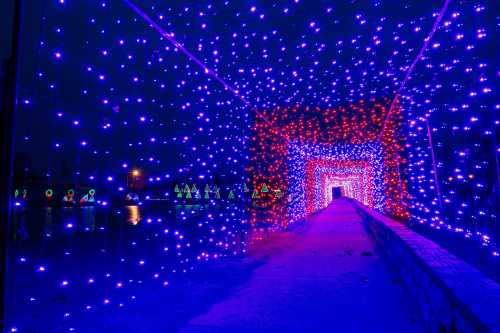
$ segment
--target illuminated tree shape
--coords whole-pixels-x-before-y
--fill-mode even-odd
[[[209,191],[205,190],[204,199],[209,199]]]
[[[254,189],[253,193],[252,194],[252,199],[256,199],[261,197],[260,196],[259,193],[257,189]]]
[[[249,188],[248,188],[246,183],[243,184],[243,189],[244,193],[246,193],[250,192]]]
[[[261,192],[264,193],[270,192],[269,191],[269,190],[266,184],[264,183],[262,186]]]
[[[235,198],[235,196],[232,190],[229,192],[228,199],[230,199],[231,200]]]
[[[184,193],[186,193],[190,192],[190,189],[188,185],[186,184],[184,187]]]
[[[215,197],[216,199],[220,199],[221,198],[220,196],[220,192],[218,187],[216,185],[215,188]]]
[[[17,198],[18,198],[19,194],[19,190],[17,189],[15,189],[14,193],[14,197]]]
[[[182,198],[182,193],[180,190],[177,194],[177,198]]]
[[[186,185],[187,189],[186,193],[185,191],[186,195],[186,199],[190,199],[192,198],[192,194],[190,188],[189,190],[189,186]]]
[[[209,192],[210,191],[210,187],[207,183],[205,187],[205,192]]]
[[[191,191],[192,193],[196,193],[198,190],[196,186],[196,184],[193,184]]]
[[[179,193],[180,191],[179,187],[176,183],[174,191],[175,193]]]

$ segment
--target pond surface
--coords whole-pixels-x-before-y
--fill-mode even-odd
[[[141,318],[134,319],[133,312],[138,306],[154,308],[163,304],[166,297],[175,297],[176,302],[193,302],[194,294],[181,296],[185,285],[197,280],[195,289],[203,288],[204,270],[216,268],[221,258],[231,257],[238,261],[242,260],[251,245],[260,242],[273,232],[274,228],[265,223],[255,228],[255,213],[250,214],[246,208],[235,204],[221,205],[171,205],[129,206],[118,209],[107,207],[53,208],[19,208],[14,212],[8,257],[7,294],[7,328],[19,332],[59,332],[74,331],[95,332],[112,331],[116,322],[130,323],[141,322]],[[172,332],[181,324],[183,316],[178,314],[171,321]],[[196,310],[196,306],[187,305],[179,308]],[[208,291],[204,297],[218,296]],[[244,265],[238,264],[236,269],[244,269]],[[203,294],[204,290],[198,290],[197,295]],[[155,299],[163,294],[163,300]]]

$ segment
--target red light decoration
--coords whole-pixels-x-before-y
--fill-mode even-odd
[[[250,164],[247,170],[254,188],[260,191],[263,184],[267,185],[271,193],[279,189],[288,195],[281,198],[261,192],[258,204],[260,208],[266,208],[275,215],[276,220],[286,225],[288,221],[283,221],[281,216],[294,216],[289,211],[296,201],[305,200],[305,213],[308,214],[324,206],[329,197],[328,188],[334,184],[345,185],[344,194],[349,194],[374,207],[376,189],[373,184],[378,176],[383,185],[383,213],[405,221],[409,216],[406,177],[406,160],[404,156],[404,143],[406,139],[403,134],[400,102],[395,102],[391,113],[387,118],[387,113],[392,101],[387,98],[380,100],[363,100],[340,107],[326,109],[296,106],[292,107],[278,107],[261,113],[266,117],[257,117],[252,127]],[[328,156],[306,159],[306,172],[298,181],[303,183],[305,198],[289,188],[289,180],[294,171],[289,169],[289,161],[296,156],[289,156],[289,147],[294,144],[304,146],[319,145],[331,148],[340,145],[356,145],[379,144],[382,153],[381,167],[383,171],[381,175],[375,175],[368,160],[356,156],[356,151],[350,156],[335,160]],[[319,178],[314,174],[317,168],[333,169],[321,174]],[[385,131],[380,135],[385,118]],[[364,178],[356,175],[360,174],[365,174]]]

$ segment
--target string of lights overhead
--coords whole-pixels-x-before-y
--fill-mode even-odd
[[[422,232],[434,232],[472,242],[491,257],[500,257],[497,243],[500,236],[498,217],[500,185],[499,156],[499,60],[495,47],[500,25],[494,1],[397,1],[383,0],[334,2],[295,0],[273,1],[159,1],[109,1],[45,0],[39,28],[32,34],[34,51],[22,61],[26,74],[21,83],[15,158],[15,200],[18,211],[41,204],[50,208],[99,207],[113,215],[130,203],[129,227],[144,226],[144,232],[129,231],[123,256],[113,256],[106,252],[106,237],[88,252],[89,265],[73,273],[64,269],[77,261],[71,244],[51,249],[50,240],[65,235],[92,233],[104,236],[114,225],[99,221],[80,227],[67,218],[59,230],[49,221],[42,234],[49,250],[29,255],[21,251],[14,261],[20,271],[45,289],[69,297],[82,288],[89,292],[68,306],[62,301],[57,307],[58,318],[49,318],[71,330],[103,308],[125,308],[136,301],[145,285],[166,288],[178,277],[195,270],[201,262],[245,253],[249,228],[264,224],[280,229],[323,207],[333,199],[335,189]],[[37,311],[46,307],[48,296],[34,287],[18,297],[19,308]],[[141,214],[140,208],[152,203],[168,207],[168,214]],[[148,248],[159,254],[153,262],[147,258]]]

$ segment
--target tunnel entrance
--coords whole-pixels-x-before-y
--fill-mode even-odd
[[[390,98],[357,101],[342,107],[321,109],[297,106],[289,108],[277,107],[271,110],[262,111],[262,117],[256,117],[252,130],[250,163],[248,168],[250,181],[258,191],[264,188],[270,192],[276,191],[286,194],[283,200],[268,195],[267,207],[281,217],[286,214],[290,223],[328,205],[333,198],[332,187],[343,187],[345,196],[353,198],[379,211],[398,218],[408,217],[408,196],[404,182],[406,171],[406,163],[403,157],[405,142],[400,134],[402,126],[401,109],[397,100],[393,104]],[[392,103],[392,113],[388,115]],[[384,136],[380,134],[384,127]]]
[[[333,186],[331,190],[332,200],[336,199],[340,199],[338,198],[342,197],[343,193],[344,192],[342,187],[338,186],[335,186],[334,188]]]

